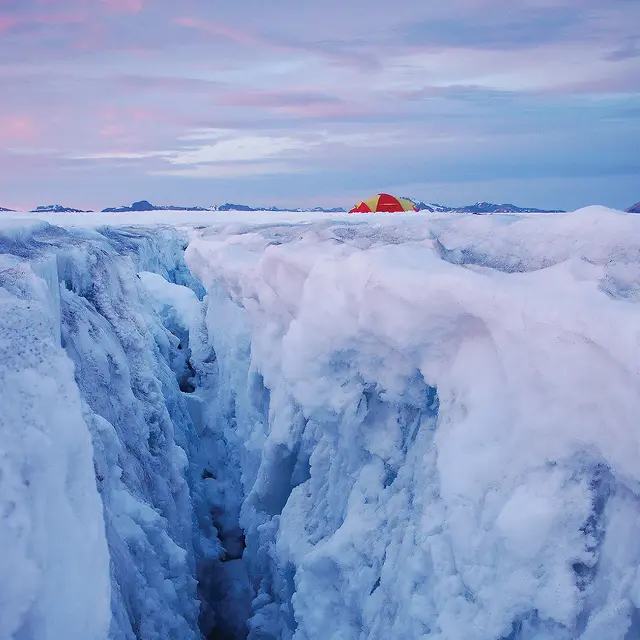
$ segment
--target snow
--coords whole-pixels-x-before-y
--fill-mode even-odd
[[[247,535],[246,563],[260,579],[250,637],[297,638],[596,638],[607,627],[623,638],[635,620],[638,546],[632,533],[637,525],[640,393],[640,310],[638,304],[640,222],[631,216],[596,207],[564,216],[388,218],[364,224],[320,223],[202,231],[187,249],[187,264],[208,290],[208,329],[232,388],[237,420],[225,435],[242,453],[244,502],[240,521]],[[615,524],[622,519],[631,529],[624,542],[632,561],[620,561]],[[251,345],[238,354],[237,344]]]
[[[64,229],[46,224],[29,225],[19,233],[12,222],[0,239],[7,270],[3,270],[2,329],[3,435],[9,485],[1,484],[0,506],[16,520],[2,548],[12,550],[0,592],[0,638],[66,638],[73,640],[116,638],[199,638],[196,555],[218,557],[222,552],[214,534],[209,547],[194,522],[207,507],[197,481],[200,475],[194,450],[197,437],[185,397],[178,387],[179,337],[162,323],[170,319],[188,335],[179,304],[190,298],[177,296],[178,311],[156,312],[153,296],[136,273],[154,270],[170,291],[191,287],[201,295],[201,289],[181,262],[185,236],[167,229]],[[191,311],[201,304],[192,290]]]
[[[43,281],[28,264],[8,255],[0,255],[0,407],[0,577],[0,638],[72,638],[98,640],[105,638],[109,624],[109,561],[101,503],[94,484],[91,442],[83,417],[81,398],[74,381],[72,365],[60,347],[52,306],[53,297]]]
[[[592,206],[570,214],[468,216],[457,214],[332,215],[313,213],[152,212],[148,214],[13,214],[0,218],[0,387],[2,396],[0,514],[0,571],[0,638],[180,638],[217,637],[296,640],[412,638],[498,640],[634,638],[640,636],[640,304],[640,217]]]
[[[160,225],[172,228],[216,225],[225,225],[231,222],[242,224],[268,224],[275,221],[284,222],[304,222],[325,219],[329,216],[333,219],[347,219],[352,216],[346,213],[298,212],[286,212],[254,211],[250,212],[228,211],[152,211],[130,212],[89,212],[69,213],[48,211],[38,212],[0,212],[0,229],[5,225],[15,228],[26,223],[34,224],[36,220],[64,227],[94,228],[106,225],[115,226],[138,226],[155,227]]]

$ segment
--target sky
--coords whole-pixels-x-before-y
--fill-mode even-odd
[[[52,203],[95,209],[146,199],[156,204],[206,206],[230,201],[259,206],[349,206],[381,191],[457,207],[480,200],[568,210],[595,203],[624,209],[640,200],[640,0],[348,0],[242,0],[0,0],[0,206],[24,209]]]

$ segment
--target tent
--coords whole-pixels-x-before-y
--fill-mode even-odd
[[[357,204],[349,213],[393,212],[414,211],[418,211],[417,207],[409,200],[402,198],[397,198],[388,194],[378,194],[370,198]]]

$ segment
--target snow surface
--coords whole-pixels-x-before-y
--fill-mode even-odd
[[[571,214],[478,216],[421,214],[380,215],[159,213],[2,216],[0,220],[0,457],[0,639],[201,638],[336,640],[439,638],[446,640],[631,639],[640,637],[640,221],[639,217],[594,206]]]
[[[259,593],[253,604],[252,637],[311,639],[400,638],[639,638],[640,460],[640,220],[631,216],[596,207],[560,217],[452,217],[396,219],[359,224],[290,225],[203,230],[187,249],[187,264],[208,290],[207,326],[230,388],[221,391],[220,404],[233,404],[234,421],[224,434],[240,451],[244,500],[240,521],[247,535],[246,559]]]

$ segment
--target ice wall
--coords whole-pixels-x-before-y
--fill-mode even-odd
[[[109,561],[101,501],[95,489],[91,438],[84,421],[82,400],[74,381],[73,367],[59,345],[59,329],[54,312],[56,305],[55,297],[35,271],[45,272],[52,264],[46,260],[32,267],[14,256],[0,254],[0,638],[22,640],[41,638],[63,638],[104,640],[109,627]]]
[[[66,230],[46,224],[22,225],[0,229],[2,303],[1,320],[2,425],[0,503],[2,511],[0,570],[0,638],[21,640],[62,639],[74,640],[199,638],[200,602],[211,594],[198,592],[197,567],[213,563],[223,554],[201,476],[199,444],[189,399],[197,373],[191,364],[204,340],[202,289],[185,268],[182,256],[186,242],[183,234],[168,229],[128,229]],[[210,614],[206,623],[210,629],[215,622]]]
[[[254,589],[250,638],[341,639],[426,638],[490,640],[640,638],[640,470],[640,218],[595,208],[560,217],[439,217],[336,224],[239,226],[203,231],[187,248],[187,263],[208,290],[207,329],[217,355],[221,385],[211,415],[225,416],[222,436],[236,449],[244,495],[240,520],[247,537],[245,556]]]

